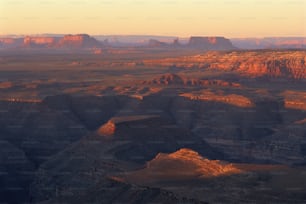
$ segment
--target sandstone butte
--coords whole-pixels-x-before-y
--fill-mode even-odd
[[[100,42],[86,34],[79,34],[75,35],[66,35],[62,37],[51,37],[31,36],[27,36],[23,38],[23,42],[22,45],[18,45],[21,46],[29,47],[50,48],[60,48],[62,47],[67,48],[65,47],[74,48],[99,48],[103,45]],[[0,39],[0,42],[8,44],[9,40],[10,39]],[[11,42],[14,43],[15,41]]]
[[[102,44],[94,38],[86,34],[80,34],[76,35],[66,35],[62,38],[60,40],[57,45],[59,47],[65,46],[72,47],[77,47],[90,48],[88,47],[95,48],[100,47]]]
[[[235,49],[230,40],[223,37],[217,37],[213,36],[209,37],[191,36],[187,45],[187,46],[191,48],[208,49],[213,49],[211,48],[218,50],[226,50]]]
[[[33,43],[34,44],[40,45],[47,44],[51,45],[55,43],[56,42],[55,38],[51,37],[34,37],[26,36],[24,39],[24,45],[29,45]]]

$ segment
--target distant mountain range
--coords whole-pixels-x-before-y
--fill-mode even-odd
[[[67,35],[61,34],[43,34],[39,35],[24,36],[20,35],[12,35],[0,36],[0,48],[68,48],[72,49],[89,48],[121,47],[128,47],[169,48],[188,48],[192,49],[215,50],[251,49],[306,49],[306,37],[280,37],[258,38],[236,38],[228,39],[223,37],[209,36],[210,37],[202,36],[193,36],[189,38],[180,38],[173,36],[134,35],[102,35],[90,36],[86,34]]]

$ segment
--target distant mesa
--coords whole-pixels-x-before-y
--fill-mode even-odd
[[[61,47],[76,48],[97,48],[102,46],[102,43],[98,41],[94,38],[86,34],[79,34],[77,35],[66,35],[62,38],[60,40],[58,44],[57,43],[57,47]]]
[[[157,47],[166,47],[170,44],[164,43],[166,42],[161,42],[157,40],[153,39],[150,39],[148,43],[149,48],[150,47],[154,47],[152,48]]]
[[[210,50],[230,50],[237,49],[237,48],[233,46],[230,40],[223,37],[191,37],[188,43],[186,44],[181,44],[178,39],[174,39],[172,43],[167,43],[159,41],[154,39],[150,39],[148,43],[148,47],[155,48],[159,47],[170,48],[180,48],[184,49],[185,48],[189,49]]]
[[[190,48],[200,49],[209,50],[226,50],[237,49],[232,44],[230,40],[223,37],[191,37],[187,45]]]
[[[5,48],[71,48],[75,49],[84,48],[101,48],[105,46],[105,44],[86,34],[79,34],[75,35],[66,35],[62,37],[37,36],[26,36],[22,38],[0,38],[0,47]]]
[[[1,38],[0,41],[0,43],[5,44],[11,44],[15,43],[15,39],[11,38]]]
[[[23,39],[21,38],[0,38],[0,48],[13,48],[20,47],[23,43]]]
[[[126,35],[122,36],[113,35],[103,36],[99,35],[91,36],[85,34],[67,35],[57,34],[42,34],[44,35],[22,36],[8,35],[4,36],[0,36],[0,48],[58,48],[64,47],[77,48],[81,48],[110,47],[129,47],[133,48],[138,47],[156,48],[179,49],[213,50],[253,49],[306,49],[306,37],[278,37],[256,38],[234,38],[228,39],[221,36],[193,36],[189,38],[179,38],[172,36],[127,36]]]
[[[24,46],[27,47],[50,47],[54,46],[56,42],[56,38],[52,37],[36,37],[26,36],[23,41]]]

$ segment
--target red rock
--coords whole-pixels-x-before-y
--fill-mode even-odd
[[[61,47],[76,48],[98,48],[102,46],[102,44],[94,38],[86,34],[80,34],[76,35],[66,35],[61,39],[57,45],[57,47]]]

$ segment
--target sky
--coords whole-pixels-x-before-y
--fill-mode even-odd
[[[0,0],[0,34],[34,34],[53,33],[68,34],[87,33],[93,35],[166,35],[171,36],[186,37],[194,35],[213,36],[240,37],[301,36],[306,37],[306,0]]]

